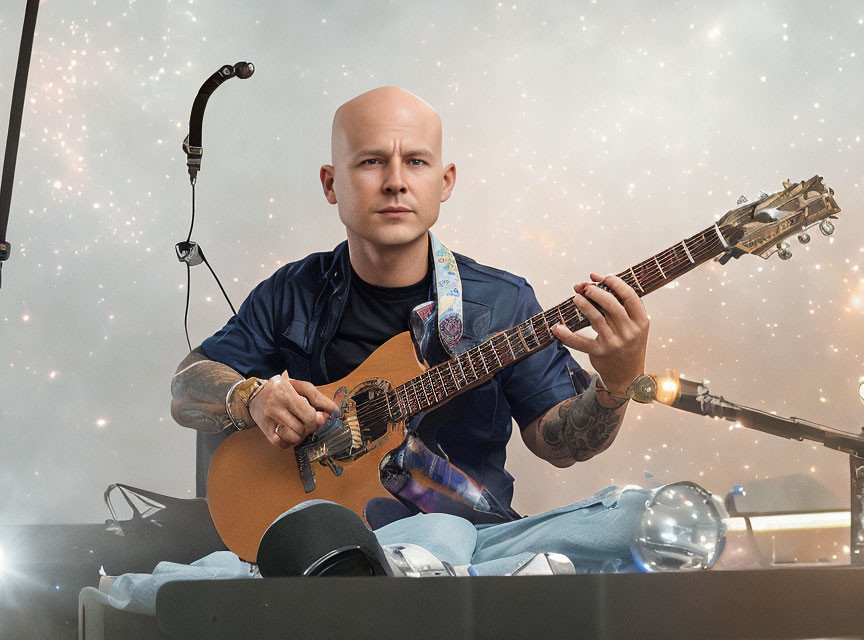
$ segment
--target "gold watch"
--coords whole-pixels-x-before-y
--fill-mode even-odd
[[[244,430],[256,426],[249,410],[249,406],[252,400],[263,388],[267,381],[262,380],[255,377],[251,377],[247,379],[240,380],[231,387],[226,395],[226,411],[231,421],[238,430]]]
[[[640,403],[646,404],[656,400],[657,384],[655,379],[650,374],[642,373],[637,376],[630,384],[625,391],[626,396]]]

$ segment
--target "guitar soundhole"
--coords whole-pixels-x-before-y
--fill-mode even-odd
[[[363,443],[367,445],[386,435],[388,428],[388,421],[392,421],[388,396],[392,396],[392,387],[388,381],[377,378],[362,382],[349,392],[349,396],[355,407],[355,414],[360,427]]]
[[[382,389],[369,388],[351,397],[356,404],[356,411],[364,442],[374,441],[386,434],[388,423],[388,414],[385,396],[386,392]]]

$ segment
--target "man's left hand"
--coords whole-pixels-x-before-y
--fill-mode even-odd
[[[641,300],[633,288],[617,276],[591,273],[592,282],[585,282],[574,285],[574,304],[590,322],[597,335],[594,339],[571,332],[562,322],[553,326],[553,335],[568,347],[588,354],[592,366],[602,379],[610,393],[616,396],[624,396],[629,385],[638,375],[644,372],[649,324],[649,320]],[[604,283],[611,293],[594,285]]]

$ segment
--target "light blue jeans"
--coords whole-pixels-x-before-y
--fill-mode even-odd
[[[454,565],[471,564],[477,575],[502,575],[510,572],[537,553],[559,553],[569,557],[578,573],[638,571],[629,548],[637,533],[651,490],[632,487],[622,488],[612,486],[602,490],[592,497],[561,508],[508,523],[476,526],[461,518],[445,514],[420,514],[391,523],[375,531],[380,544],[411,543],[426,548],[440,559]]]

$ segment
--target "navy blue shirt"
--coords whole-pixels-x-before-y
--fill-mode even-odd
[[[266,379],[287,370],[292,377],[323,385],[340,378],[328,374],[324,356],[344,311],[351,281],[347,245],[344,241],[331,252],[317,253],[279,268],[271,277],[256,286],[226,325],[200,345],[204,356],[230,366],[244,376]],[[512,432],[512,419],[522,428],[560,402],[586,389],[588,378],[564,346],[557,342],[499,372],[490,382],[462,394],[429,414],[421,424],[434,419],[439,428],[437,440],[452,462],[493,493],[504,504],[509,506],[513,496],[513,477],[505,470],[506,446]],[[463,255],[455,254],[462,284],[464,323],[463,337],[456,349],[460,352],[542,311],[531,286],[521,277],[479,264]],[[429,299],[435,299],[430,285]]]

